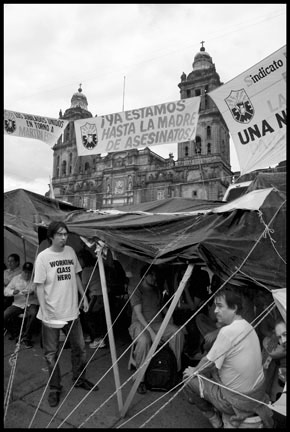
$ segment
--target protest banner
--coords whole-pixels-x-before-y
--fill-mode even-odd
[[[4,110],[4,134],[41,140],[50,145],[54,145],[64,130],[68,123],[67,120],[45,117],[37,115],[27,114],[8,110]]]
[[[232,80],[209,93],[222,115],[227,125],[235,146],[240,166],[241,175],[258,169],[267,168],[276,164],[286,159],[286,45],[281,48]]]
[[[200,96],[161,104],[97,117],[78,120],[74,121],[78,155],[81,156],[129,150],[136,148],[187,141],[195,139],[200,101]]]

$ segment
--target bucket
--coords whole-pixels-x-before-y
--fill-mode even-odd
[[[263,423],[260,417],[258,416],[252,416],[254,417],[249,417],[244,420],[240,425],[239,428],[248,428],[252,429],[259,428],[263,428]]]

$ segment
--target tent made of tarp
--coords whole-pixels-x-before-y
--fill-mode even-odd
[[[67,213],[79,208],[64,202],[49,198],[33,192],[22,189],[17,189],[4,193],[4,262],[11,253],[16,253],[20,256],[22,265],[26,261],[34,261],[39,242],[38,231],[38,226],[47,226],[53,220],[63,220]]]
[[[229,203],[174,199],[149,203],[139,206],[131,207],[131,211],[75,211],[68,214],[65,221],[71,231],[91,240],[99,239],[103,241],[111,248],[125,255],[150,263],[205,262],[211,270],[224,280],[236,272],[233,282],[239,285],[249,282],[249,278],[272,289],[286,287],[286,197],[284,192],[272,187],[271,188],[255,190]],[[244,274],[235,271],[241,267]]]

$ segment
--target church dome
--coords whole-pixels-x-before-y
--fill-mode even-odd
[[[195,55],[193,64],[192,65],[193,71],[198,70],[204,69],[208,69],[213,67],[213,64],[211,56],[206,52],[204,47],[203,46],[199,49],[201,50]]]
[[[74,93],[71,99],[71,108],[79,107],[86,110],[88,109],[88,102],[86,97],[83,93],[82,95],[82,89],[83,88],[79,87],[78,92]]]

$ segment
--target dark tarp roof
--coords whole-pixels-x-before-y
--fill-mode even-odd
[[[4,226],[15,231],[27,240],[39,244],[35,227],[46,227],[51,220],[57,219],[66,222],[71,232],[93,240],[100,239],[107,243],[110,248],[125,255],[150,263],[154,260],[155,264],[168,263],[205,262],[211,270],[225,280],[246,260],[241,270],[250,277],[272,289],[286,287],[286,197],[285,190],[281,185],[281,178],[275,182],[275,174],[270,182],[275,188],[270,190],[258,210],[246,210],[239,200],[251,197],[255,191],[229,203],[179,198],[174,198],[127,207],[121,207],[122,211],[113,210],[112,212],[77,210],[72,206],[22,189],[4,193]],[[239,273],[234,276],[235,283],[242,284],[250,279]],[[270,229],[267,235],[263,236],[267,224]],[[260,240],[252,252],[251,251],[261,236]],[[216,212],[217,208],[222,209],[220,213]],[[233,209],[236,202],[238,209]]]
[[[225,281],[246,260],[241,270],[250,277],[272,289],[286,287],[286,235],[286,216],[285,193],[276,189],[270,191],[259,210],[250,210],[238,209],[214,214],[214,209],[218,206],[222,207],[228,205],[216,202],[176,199],[167,200],[131,207],[132,212],[111,214],[102,214],[102,212],[74,211],[67,216],[65,221],[71,231],[90,239],[100,239],[107,243],[109,247],[121,253],[150,263],[154,260],[156,264],[167,263],[205,261],[211,270],[216,273]],[[235,284],[243,284],[250,279],[240,273],[234,276]],[[262,235],[266,227],[271,222],[267,236]],[[171,214],[166,211],[162,214],[162,202],[166,210],[171,207]],[[260,236],[260,240],[248,258],[248,256]],[[144,207],[147,213],[136,210]],[[177,214],[184,208],[186,213]]]

